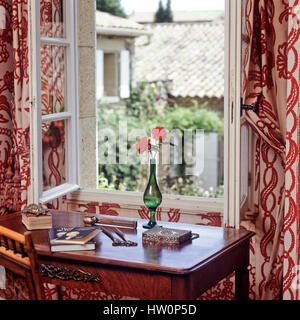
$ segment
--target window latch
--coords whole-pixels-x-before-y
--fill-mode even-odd
[[[251,110],[256,113],[260,112],[259,111],[259,106],[260,100],[262,97],[262,93],[260,93],[260,95],[258,97],[256,102],[252,105],[247,105],[243,103],[243,98],[241,98],[241,118],[243,115],[243,110]]]

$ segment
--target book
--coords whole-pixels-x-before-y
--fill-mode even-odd
[[[90,250],[94,250],[96,246],[95,247],[95,242],[89,242],[87,243],[82,245],[78,244],[56,244],[50,245],[51,251],[52,252],[71,251],[75,251]]]
[[[143,241],[148,242],[158,243],[165,244],[180,244],[192,238],[192,232],[188,230],[173,229],[169,228],[160,227],[156,227],[151,229],[144,232],[142,236]]]
[[[83,245],[85,244],[92,239],[102,231],[99,228],[95,227],[73,227],[69,228],[65,227],[61,227],[57,228],[52,228],[48,230],[49,239],[51,245],[58,244],[63,244],[70,245],[72,244]]]
[[[22,213],[22,222],[28,230],[51,229],[49,228],[52,228],[52,216],[50,212],[45,213],[45,214],[37,216],[35,214],[29,213]]]

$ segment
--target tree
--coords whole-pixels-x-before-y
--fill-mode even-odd
[[[168,0],[167,3],[167,5],[165,11],[165,18],[164,16],[165,22],[173,22],[173,16],[171,8],[171,0]]]
[[[155,22],[159,23],[160,22],[164,22],[164,11],[165,13],[164,8],[162,2],[162,0],[159,1],[159,5],[158,9],[155,14]]]
[[[96,4],[97,10],[98,10],[110,13],[110,14],[126,18],[127,16],[124,10],[121,5],[121,0],[96,0]]]
[[[168,0],[167,3],[166,7],[163,6],[162,0],[160,0],[158,8],[155,14],[155,22],[159,23],[164,22],[172,22],[173,20],[173,16],[171,8],[171,0]]]

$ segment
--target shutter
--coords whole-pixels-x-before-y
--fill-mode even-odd
[[[124,50],[120,52],[120,97],[124,99],[124,98],[128,98],[130,95],[130,54],[128,50]]]
[[[97,50],[96,55],[96,94],[97,100],[101,99],[103,97],[104,93],[104,54],[102,50]]]

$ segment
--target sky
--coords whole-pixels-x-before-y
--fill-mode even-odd
[[[171,0],[171,6],[173,11],[181,11],[202,10],[224,10],[225,0]],[[151,11],[155,12],[158,7],[159,0],[121,0],[122,6],[127,14],[134,12],[132,11],[139,12]],[[164,5],[167,0],[163,0]]]

